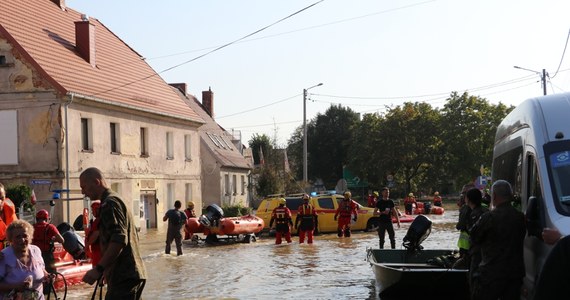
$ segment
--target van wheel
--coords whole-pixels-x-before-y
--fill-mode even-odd
[[[366,231],[376,231],[379,226],[379,222],[378,218],[372,218],[367,222]]]

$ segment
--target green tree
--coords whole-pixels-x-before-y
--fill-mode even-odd
[[[480,165],[490,166],[492,162],[492,157],[495,134],[498,125],[501,121],[514,107],[508,107],[500,103],[495,106],[489,103],[486,99],[464,93],[460,95],[454,91],[442,109],[442,135],[443,145],[447,154],[447,159],[442,166],[449,179],[453,179],[458,187],[471,181],[480,174]]]

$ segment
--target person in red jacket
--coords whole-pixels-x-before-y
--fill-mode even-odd
[[[43,209],[36,213],[36,222],[33,226],[34,228],[34,232],[33,236],[32,243],[40,248],[44,260],[45,266],[46,271],[52,273],[56,271],[54,264],[55,261],[53,253],[53,242],[56,241],[62,244],[64,243],[64,239],[58,230],[53,224],[49,223],[49,219],[50,219],[48,211]]]
[[[378,191],[374,191],[373,194],[368,196],[367,205],[367,206],[372,208],[376,207],[376,204],[378,200],[379,196],[379,195]]]
[[[433,200],[434,206],[436,206],[441,207],[442,205],[442,197],[440,196],[438,191],[437,190],[434,194],[434,196]]]
[[[413,214],[413,205],[416,204],[416,201],[414,196],[413,193],[409,193],[408,195],[409,196],[404,199],[405,213],[409,215]]]
[[[282,244],[282,236],[284,236],[288,244],[292,242],[291,237],[291,231],[290,229],[293,224],[292,221],[292,215],[290,210],[285,205],[286,201],[283,197],[278,204],[280,205],[273,210],[272,215],[270,222],[269,227],[272,228],[274,221],[276,224],[275,228],[276,232],[276,240],[275,244]]]
[[[334,217],[335,222],[338,218],[338,231],[337,233],[338,237],[350,237],[351,233],[351,221],[357,222],[357,213],[358,205],[355,201],[351,199],[351,192],[348,191],[344,193],[344,199],[340,202]]]
[[[99,241],[99,209],[101,204],[99,199],[91,202],[91,206],[93,217],[89,223],[88,230],[86,230],[86,235],[85,239],[86,243],[85,247],[86,251],[91,259],[92,265],[96,266],[101,258],[101,251]]]
[[[316,212],[313,206],[309,202],[309,195],[305,194],[303,196],[303,204],[299,206],[298,211],[295,222],[295,229],[298,229],[299,239],[299,243],[304,243],[305,235],[307,235],[307,240],[308,244],[313,244],[313,235],[314,231],[318,226],[318,217]]]
[[[13,222],[11,221],[17,220],[17,218],[14,207],[8,203],[12,203],[10,199],[6,197],[5,186],[0,182],[0,251],[7,245],[6,232],[7,227]]]
[[[194,209],[195,205],[192,201],[188,201],[187,203],[187,207],[184,211],[187,217],[187,220],[191,218],[195,218],[197,217]],[[187,240],[192,239],[193,235],[186,226],[184,226],[185,236],[184,235],[184,240]]]

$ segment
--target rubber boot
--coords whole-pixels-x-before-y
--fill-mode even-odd
[[[342,229],[338,229],[337,233],[338,237],[342,237],[343,235],[343,230]]]
[[[345,237],[349,237],[351,236],[351,232],[350,228],[346,228],[344,232]]]

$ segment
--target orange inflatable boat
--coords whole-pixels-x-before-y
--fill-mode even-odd
[[[191,234],[202,233],[206,236],[206,242],[209,243],[218,241],[218,236],[225,236],[235,240],[241,240],[247,243],[256,241],[256,235],[264,229],[264,220],[254,215],[250,215],[238,217],[223,217],[223,211],[219,206],[212,204],[206,208],[206,213],[198,218],[192,218],[188,219],[184,229]]]

